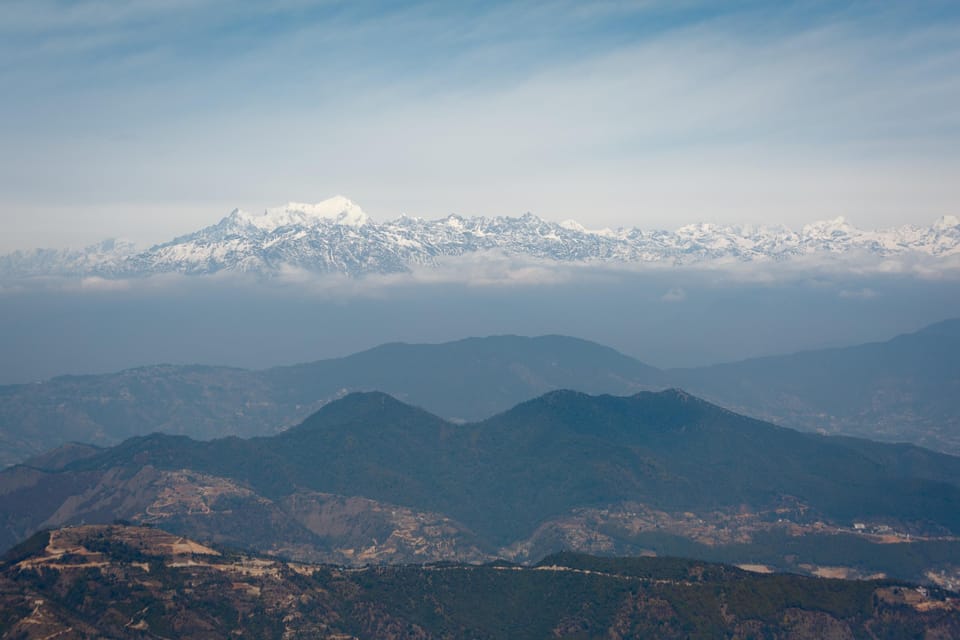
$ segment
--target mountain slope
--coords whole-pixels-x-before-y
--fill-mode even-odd
[[[875,439],[908,441],[949,452],[960,453],[960,319],[952,319],[879,343],[761,358],[695,369],[668,371],[668,375],[674,383],[739,411],[798,428],[856,435]]]
[[[596,343],[559,336],[538,337],[494,336],[433,345],[389,344],[346,357],[260,371],[215,367],[161,365],[96,376],[63,376],[38,384],[0,386],[0,464],[10,464],[73,440],[108,446],[131,436],[159,431],[202,439],[230,435],[248,436],[270,434],[298,422],[327,402],[355,390],[381,390],[450,418],[478,420],[553,389],[576,388],[587,392],[624,394],[659,386],[659,371]]]
[[[663,385],[662,374],[656,369],[607,347],[588,341],[562,336],[521,337],[508,335],[466,339],[440,344],[388,344],[344,358],[273,369],[265,372],[265,377],[285,401],[306,404],[314,400],[312,389],[338,387],[351,390],[380,390],[450,418],[478,420],[553,389],[572,388],[589,393],[624,393]]]
[[[155,523],[185,535],[309,559],[489,558],[496,555],[529,560],[534,552],[573,548],[636,552],[670,545],[674,539],[708,542],[718,549],[743,543],[731,558],[744,563],[760,557],[778,567],[804,571],[796,557],[812,559],[824,545],[839,550],[866,575],[880,571],[916,578],[960,553],[960,459],[915,448],[804,434],[740,416],[674,390],[626,397],[594,396],[565,391],[552,392],[480,423],[454,424],[380,393],[355,393],[326,406],[297,427],[273,437],[196,442],[181,436],[138,437],[51,470],[17,466],[0,473],[0,528],[9,544],[39,527],[122,518]],[[765,551],[781,538],[803,540],[806,548],[790,561]],[[873,544],[882,541],[911,545],[906,565],[901,545]],[[707,553],[694,545],[694,555]]]
[[[922,520],[956,506],[955,488],[960,485],[960,459],[926,452],[926,469],[912,468],[910,475],[900,475],[861,450],[853,450],[848,443],[779,428],[723,410],[680,391],[670,390],[658,393],[643,392],[631,397],[591,396],[565,391],[553,392],[479,424],[472,444],[485,454],[472,475],[494,485],[496,496],[505,494],[513,487],[533,487],[537,490],[518,496],[514,504],[504,500],[477,508],[477,522],[481,512],[498,514],[497,522],[512,521],[523,527],[562,511],[569,503],[591,504],[629,499],[671,510],[710,510],[742,503],[769,506],[787,496],[814,507],[830,519],[859,518],[874,519],[902,500],[897,510],[906,520]],[[871,487],[870,491],[847,491],[843,486]],[[469,524],[475,520],[453,512]],[[945,526],[955,530],[960,520]],[[487,459],[510,462],[487,464]]]
[[[264,435],[277,432],[300,421],[327,402],[356,390],[379,390],[453,420],[479,420],[554,389],[574,389],[588,393],[630,394],[639,390],[681,387],[734,410],[804,430],[855,435],[879,440],[911,442],[949,453],[960,453],[960,320],[949,320],[885,342],[757,359],[696,369],[661,371],[596,343],[561,336],[472,338],[440,344],[388,344],[345,357],[259,371],[214,367],[161,365],[96,376],[64,376],[37,384],[0,386],[0,464],[11,464],[72,440],[110,446],[130,436],[158,431],[200,438]]]
[[[772,576],[753,575],[731,567],[667,558],[596,558],[573,554],[557,554],[530,568],[507,564],[376,567],[347,571],[328,566],[290,564],[275,559],[227,553],[153,529],[88,526],[45,532],[20,549],[0,569],[0,631],[5,637],[140,638],[168,637],[217,638],[232,636],[302,638],[466,638],[503,639],[656,637],[661,638],[778,637],[796,638],[955,637],[960,631],[960,604],[952,594],[895,582],[820,580],[788,575]]]
[[[912,226],[876,231],[858,230],[842,218],[807,225],[798,232],[781,227],[691,224],[672,231],[647,231],[634,228],[592,231],[575,222],[551,223],[529,213],[521,217],[449,217],[431,221],[406,216],[382,223],[374,222],[354,203],[340,195],[317,204],[291,203],[254,215],[237,209],[218,223],[136,253],[127,244],[106,242],[82,251],[27,250],[0,257],[0,279],[59,276],[80,277],[142,277],[163,273],[197,275],[224,272],[243,272],[274,276],[292,270],[357,276],[405,272],[416,266],[433,266],[445,259],[486,251],[496,251],[537,260],[586,263],[665,263],[676,265],[723,261],[762,262],[805,256],[858,260],[865,256],[947,258],[960,254],[960,220],[947,215],[926,228]]]

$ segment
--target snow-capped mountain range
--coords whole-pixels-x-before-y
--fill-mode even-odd
[[[143,277],[161,273],[210,274],[221,272],[245,272],[268,276],[293,269],[319,273],[334,273],[357,277],[369,274],[399,273],[471,253],[489,251],[565,263],[659,263],[687,265],[709,262],[755,262],[784,261],[803,256],[875,256],[881,258],[911,255],[937,259],[960,255],[960,219],[945,215],[929,227],[907,226],[875,231],[858,230],[842,218],[806,225],[799,232],[783,227],[692,224],[670,231],[630,228],[590,230],[573,221],[554,223],[530,214],[519,217],[463,217],[452,215],[435,221],[405,216],[381,223],[370,220],[360,207],[340,195],[316,204],[289,203],[257,215],[236,209],[216,224],[141,251],[125,241],[108,240],[81,250],[28,250],[0,256],[0,276],[10,279],[54,276],[118,278]]]

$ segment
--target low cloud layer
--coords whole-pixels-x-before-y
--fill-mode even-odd
[[[497,249],[439,258],[435,265],[414,265],[406,272],[352,277],[340,274],[319,273],[288,266],[268,276],[225,270],[211,275],[188,275],[169,273],[137,278],[115,279],[100,277],[43,277],[15,279],[0,283],[0,296],[35,291],[99,294],[105,292],[133,292],[143,294],[214,288],[240,292],[260,289],[330,300],[361,298],[382,298],[419,288],[458,286],[471,290],[494,289],[517,289],[566,285],[612,284],[625,278],[692,279],[718,288],[744,284],[772,287],[802,281],[831,281],[877,277],[931,281],[960,282],[960,255],[937,257],[917,254],[883,257],[868,253],[820,254],[798,256],[785,260],[763,260],[745,261],[727,258],[679,266],[665,263],[567,262],[508,254]],[[688,293],[681,288],[669,288],[660,298],[667,303],[683,301]],[[839,291],[841,297],[871,297],[870,289]]]
[[[885,273],[780,272],[767,278],[737,278],[735,271],[678,269],[637,271],[570,268],[539,273],[543,266],[486,260],[474,266],[478,283],[467,287],[456,271],[427,271],[357,280],[296,274],[264,281],[239,275],[200,277],[167,276],[111,283],[93,280],[8,289],[0,295],[0,383],[24,382],[65,373],[91,373],[166,362],[262,367],[343,355],[390,341],[436,342],[490,334],[564,334],[595,340],[657,366],[683,366],[883,339],[950,317],[960,317],[960,279],[924,278]]]

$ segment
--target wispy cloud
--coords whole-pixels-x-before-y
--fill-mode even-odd
[[[954,210],[960,198],[960,112],[960,20],[947,3],[795,3],[608,2],[396,3],[355,2],[95,1],[14,1],[6,5],[0,40],[0,80],[13,89],[0,107],[0,137],[13,152],[0,159],[0,213],[6,249],[42,244],[51,227],[76,236],[78,245],[114,234],[154,242],[214,220],[237,204],[254,209],[293,199],[311,201],[344,191],[380,219],[406,213],[433,217],[450,213],[518,214],[530,210],[551,219],[576,218],[590,227],[629,225],[671,227],[698,220],[799,223],[845,214],[866,227],[931,219]],[[123,216],[100,213],[125,204]]]
[[[624,263],[562,262],[510,254],[494,250],[443,258],[434,265],[418,265],[405,272],[351,277],[340,274],[315,273],[291,265],[270,276],[226,271],[208,275],[187,275],[171,273],[131,279],[39,277],[0,283],[0,296],[37,292],[55,292],[96,295],[109,294],[141,296],[177,292],[198,292],[209,288],[240,293],[253,292],[336,301],[356,299],[388,299],[454,288],[459,291],[538,290],[568,286],[605,287],[641,282],[666,284],[650,300],[668,303],[688,302],[691,291],[749,287],[770,288],[802,286],[832,291],[839,299],[868,300],[878,295],[876,286],[857,283],[937,282],[949,285],[960,283],[960,255],[944,258],[917,256],[884,258],[873,255],[849,253],[832,257],[823,255],[798,256],[789,260],[745,262],[730,258],[679,266],[668,263]]]
[[[877,297],[877,292],[873,289],[865,286],[864,288],[852,290],[844,289],[837,294],[842,298],[863,299],[871,299]]]
[[[671,288],[661,296],[661,300],[668,302],[681,302],[687,299],[686,291],[682,288]]]

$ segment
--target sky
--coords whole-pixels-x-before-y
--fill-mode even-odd
[[[782,2],[667,0],[394,2],[277,0],[1,0],[0,22],[0,251],[37,247],[77,247],[116,235],[149,245],[215,222],[235,207],[255,211],[289,201],[316,202],[340,193],[356,201],[377,221],[405,214],[421,216],[536,214],[551,220],[575,219],[589,227],[673,228],[698,221],[799,225],[842,215],[864,229],[931,221],[960,211],[960,2]]]

